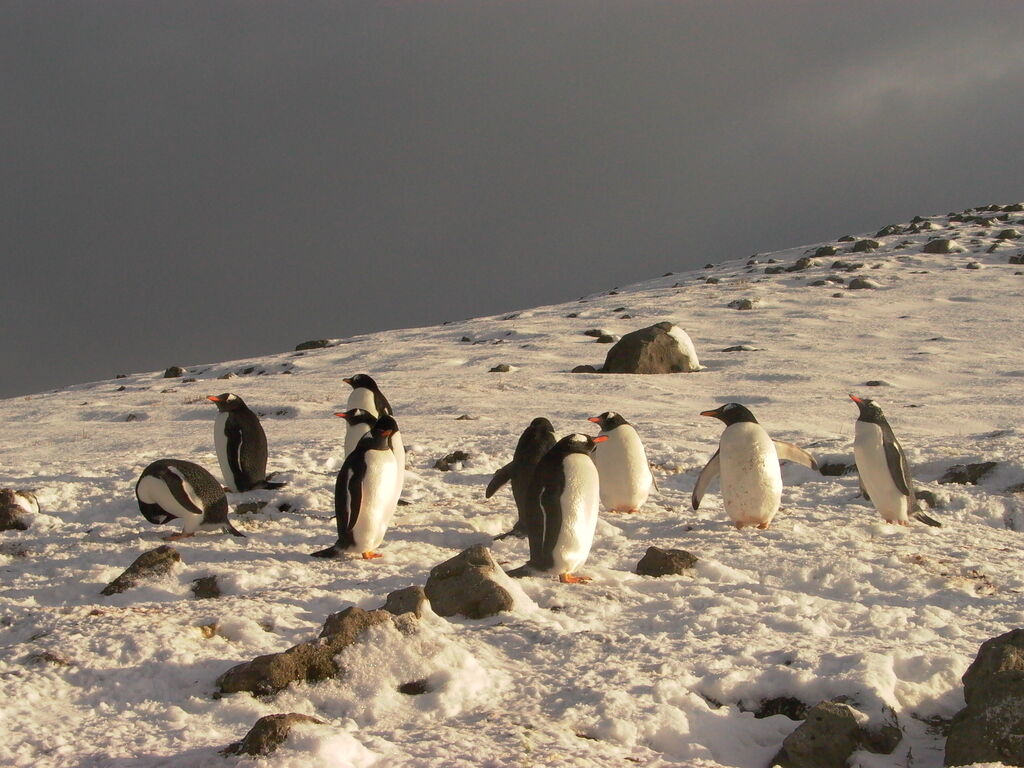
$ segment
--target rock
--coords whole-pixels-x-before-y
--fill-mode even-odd
[[[480,417],[476,416],[472,416],[468,414],[462,414],[454,420],[463,421],[479,420]]]
[[[884,227],[876,233],[875,237],[886,237],[902,233],[901,229],[898,225],[892,224],[894,225],[888,225]]]
[[[825,476],[842,476],[851,472],[856,471],[856,464],[849,464],[842,462],[832,462],[830,463],[823,463],[819,464],[819,473]]]
[[[489,372],[502,372],[502,373],[511,371],[511,366],[507,364],[499,364],[489,370]]]
[[[754,307],[754,301],[745,298],[732,301],[727,306],[730,308],[743,311],[748,310],[752,310]]]
[[[850,252],[856,253],[869,252],[879,248],[881,244],[879,241],[871,239],[863,239],[855,242]]]
[[[277,693],[292,683],[301,681],[314,682],[335,677],[342,671],[333,660],[343,649],[353,644],[367,628],[391,619],[391,614],[381,610],[368,612],[357,607],[353,607],[328,617],[319,639],[300,644],[280,653],[262,655],[250,661],[235,666],[218,677],[216,683],[220,695],[245,691],[257,696],[265,696]]]
[[[962,250],[962,248],[953,240],[945,238],[937,238],[926,243],[922,250],[923,253],[936,254],[947,254]]]
[[[802,257],[789,267],[784,270],[787,272],[796,272],[805,270],[815,265],[815,263],[810,257]]]
[[[23,515],[30,512],[38,512],[39,507],[34,494],[30,491],[21,491],[8,488],[0,489],[0,531],[11,530],[27,530],[29,526],[23,519]]]
[[[782,749],[771,764],[783,768],[846,768],[848,759],[861,743],[861,728],[852,710],[846,705],[824,700],[808,711],[805,721],[784,740]]]
[[[55,666],[62,667],[72,666],[72,662],[65,656],[57,652],[46,650],[35,652],[28,655],[26,661],[33,664],[51,664]]]
[[[792,720],[805,720],[811,707],[804,702],[794,697],[785,696],[761,700],[756,710],[751,710],[756,718],[761,719],[777,715],[783,715]]]
[[[837,242],[854,242],[855,238],[854,237],[849,235],[845,235],[838,238]]]
[[[227,372],[217,377],[220,380],[224,380],[236,378],[238,375],[233,372]]]
[[[1024,650],[1024,629],[1018,628],[983,643],[974,662],[970,665],[962,677],[966,707],[955,715],[952,721],[946,743],[944,764],[948,766],[993,762],[1000,762],[1006,765],[1024,766]]]
[[[764,274],[769,275],[780,274],[787,270],[781,266],[772,266],[764,268]]]
[[[571,371],[571,373],[599,373],[598,369],[591,365],[579,365],[574,367]]]
[[[705,281],[706,284],[712,284],[712,285],[721,283],[720,282],[720,278],[716,277],[708,277]]]
[[[971,270],[978,270],[982,269],[981,263],[976,261],[971,261],[966,264],[964,268]]]
[[[864,268],[865,264],[862,262],[849,262],[842,260],[837,260],[831,265],[831,269],[852,272]]]
[[[312,340],[301,343],[295,346],[295,351],[301,351],[326,348],[332,345],[329,339],[319,339],[317,340]]]
[[[414,614],[417,618],[421,617],[425,607],[429,605],[424,588],[417,586],[412,586],[394,591],[388,594],[385,604],[382,609],[396,616],[408,613]]]
[[[600,343],[604,344],[615,343],[619,338],[613,335],[607,334],[596,338],[596,343]]]
[[[608,351],[603,369],[604,373],[660,374],[699,371],[701,367],[691,340],[687,334],[672,323],[661,322],[654,325],[626,334]]]
[[[241,741],[233,743],[221,751],[224,756],[246,754],[254,757],[266,756],[276,751],[286,740],[292,728],[297,725],[327,725],[324,721],[307,715],[296,713],[267,715],[259,719]]]
[[[126,570],[102,590],[101,594],[107,596],[123,592],[135,586],[142,581],[154,580],[170,572],[176,564],[181,562],[181,555],[172,547],[165,544],[155,549],[148,551],[139,556]]]
[[[434,468],[443,471],[450,471],[454,464],[461,464],[465,462],[470,458],[470,454],[460,450],[456,450],[435,462]]]
[[[747,345],[737,345],[729,347],[720,350],[725,353],[736,352],[740,352],[759,351],[758,348]]]
[[[816,249],[814,253],[814,256],[819,258],[824,257],[837,255],[838,251],[835,247],[830,245],[825,245],[827,246],[822,246]]]
[[[424,679],[404,683],[398,686],[397,691],[406,695],[421,695],[430,691],[428,680]]]
[[[997,462],[990,462],[986,462],[963,465],[954,465],[950,467],[938,481],[941,484],[968,484],[977,485],[979,480],[985,475],[997,466]]]
[[[435,613],[444,616],[462,615],[468,618],[484,618],[514,608],[514,602],[511,594],[495,580],[495,574],[501,572],[489,549],[481,545],[475,545],[449,560],[434,567],[431,571],[425,587],[425,593]]]
[[[865,382],[864,386],[873,387],[885,387],[892,386],[890,383],[884,380],[870,380]]]
[[[176,378],[180,377],[184,375],[186,371],[185,369],[179,366],[171,366],[165,370],[163,378]]]
[[[216,576],[199,577],[192,582],[191,591],[196,599],[212,599],[220,597],[222,593],[217,582]]]
[[[880,285],[870,280],[859,277],[855,277],[848,283],[847,288],[851,290],[866,289],[877,289]]]
[[[582,335],[597,338],[604,336],[611,335],[609,331],[602,329],[590,329],[583,331]]]
[[[666,575],[675,575],[682,574],[693,568],[698,558],[685,550],[671,549],[662,549],[654,546],[650,546],[643,557],[638,563],[636,569],[636,574],[658,577]]]
[[[1009,257],[1008,262],[1010,264],[1024,264],[1024,253],[1019,253],[1015,256]]]
[[[1001,240],[1016,239],[1020,239],[1022,235],[1020,231],[1014,228],[1001,230],[996,236],[996,238]]]

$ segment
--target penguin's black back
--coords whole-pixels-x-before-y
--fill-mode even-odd
[[[153,477],[163,482],[173,491],[181,488],[181,478],[188,482],[202,503],[205,522],[214,523],[227,522],[228,508],[226,496],[221,485],[211,473],[201,466],[192,462],[176,459],[162,459],[153,462],[144,469],[136,485],[136,490],[144,477]],[[175,517],[158,506],[140,502],[141,513],[151,522],[162,524]]]
[[[244,406],[228,411],[225,427],[228,437],[228,448],[229,460],[236,476],[238,491],[244,492],[260,485],[266,480],[266,470],[268,458],[268,448],[266,435],[258,417],[252,410]],[[237,470],[232,459],[238,457]]]

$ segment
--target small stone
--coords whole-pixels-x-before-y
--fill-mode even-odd
[[[587,365],[578,365],[571,369],[570,373],[599,373],[598,369],[591,365]]]
[[[834,246],[830,245],[825,245],[827,246],[822,246],[816,249],[814,253],[814,256],[819,258],[824,257],[837,255],[838,251]]]
[[[227,372],[217,377],[220,380],[226,380],[230,379],[237,378],[237,374],[233,372]]]
[[[996,236],[996,238],[1001,240],[1020,239],[1022,235],[1020,231],[1014,228],[1001,230]]]
[[[606,334],[596,338],[595,343],[607,344],[614,343],[619,339],[615,336],[610,334]]]
[[[879,241],[871,239],[863,239],[856,242],[850,251],[855,253],[868,252],[878,249],[881,245]]]
[[[839,238],[838,238],[837,242],[854,242],[855,240],[854,236],[846,235]]]
[[[945,238],[937,238],[926,243],[922,250],[923,253],[934,254],[947,254],[952,253],[958,250],[962,250],[953,240]]]
[[[434,468],[443,471],[450,471],[455,464],[463,464],[470,458],[470,454],[460,450],[456,450],[435,462]]]
[[[672,549],[663,549],[652,546],[647,549],[645,556],[637,563],[636,574],[658,577],[666,575],[680,575],[693,568],[698,560],[696,556],[684,550]]]
[[[326,348],[332,345],[329,339],[319,339],[317,340],[312,340],[301,343],[295,346],[295,351],[301,351]]]
[[[458,340],[463,343],[467,343],[472,342],[472,339],[468,336],[463,336]]]
[[[400,693],[411,696],[420,695],[427,693],[431,690],[426,679],[423,679],[400,684],[397,689]]]
[[[830,463],[821,463],[819,466],[819,473],[825,476],[842,476],[851,472],[856,471],[856,464],[848,464],[844,462],[832,462]]]
[[[754,307],[754,301],[745,298],[732,301],[727,306],[730,308],[742,311],[747,310],[752,310]]]
[[[196,599],[212,599],[220,597],[222,593],[218,584],[216,576],[199,577],[192,581],[191,590]]]
[[[771,266],[764,269],[764,274],[769,275],[780,274],[786,271],[784,267],[780,266]]]
[[[900,234],[902,230],[898,225],[892,224],[894,225],[888,225],[880,230],[876,233],[875,237],[886,237],[898,234]]]
[[[865,278],[856,277],[849,281],[847,287],[849,290],[868,289],[877,289],[879,285]]]
[[[759,351],[758,348],[747,345],[735,345],[720,350],[725,353],[738,352],[744,352]]]
[[[179,366],[171,366],[165,370],[163,378],[177,378],[183,376],[185,372],[185,369]]]
[[[864,386],[873,387],[885,387],[892,386],[890,383],[884,380],[870,380],[866,382],[865,381]]]
[[[262,757],[273,753],[285,742],[292,728],[296,725],[326,725],[325,721],[306,715],[297,713],[266,715],[258,720],[243,739],[230,745],[220,752],[224,755],[237,755],[245,753],[253,757]]]
[[[456,420],[461,421],[466,421],[479,420],[480,417],[468,415],[469,414],[464,414],[456,418]]]
[[[720,278],[716,277],[710,277],[705,280],[706,285],[707,284],[719,284],[720,282]]]
[[[175,548],[165,545],[142,554],[120,575],[102,590],[101,594],[107,596],[123,592],[135,586],[142,581],[154,580],[170,572],[175,565],[181,562],[181,557]]]
[[[255,366],[251,366],[239,371],[243,375],[249,375],[253,373],[256,369],[256,367]]]
[[[417,618],[421,617],[425,608],[429,605],[424,588],[417,586],[412,586],[394,591],[388,594],[383,610],[397,616],[408,613],[414,614]]]
[[[47,650],[33,653],[28,656],[26,660],[30,663],[37,664],[51,664],[55,666],[64,667],[73,665],[65,656],[56,652]]]
[[[508,364],[498,364],[489,370],[489,372],[496,372],[505,373],[511,371],[511,366]]]
[[[582,332],[582,335],[591,337],[598,338],[602,336],[610,335],[609,331],[603,329],[593,328],[594,329],[589,329]]]
[[[815,265],[815,263],[810,257],[802,257],[795,262],[792,266],[786,268],[785,272],[796,272],[805,270]]]
[[[976,261],[971,261],[966,264],[965,268],[971,270],[978,270],[982,269],[982,265]]]

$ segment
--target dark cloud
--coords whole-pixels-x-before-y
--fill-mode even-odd
[[[285,351],[301,340],[469,317],[555,301],[693,266],[862,231],[917,215],[1024,197],[1018,139],[1024,89],[1024,57],[1015,35],[1024,21],[1020,3],[508,2],[48,2],[6,3],[0,34],[0,229],[4,234],[1,352],[6,364],[0,394],[14,394],[127,372]]]

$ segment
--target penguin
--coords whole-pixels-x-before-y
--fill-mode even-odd
[[[338,558],[348,551],[358,552],[367,560],[382,557],[375,550],[382,542],[395,509],[398,464],[388,440],[394,434],[390,424],[382,419],[363,438],[345,460],[338,474],[335,489],[335,514],[338,532],[337,542],[329,548],[312,553],[315,558]]]
[[[335,416],[346,420],[347,424],[344,447],[344,454],[347,458],[362,437],[368,433],[377,422],[377,417],[362,408],[353,408],[342,412],[336,412]]]
[[[586,561],[591,548],[597,524],[599,503],[599,476],[591,456],[597,445],[608,440],[606,435],[592,436],[576,433],[562,438],[545,454],[537,464],[528,494],[524,518],[530,545],[530,557],[527,564],[510,572],[510,576],[521,577],[538,571],[556,573],[562,583],[584,583],[591,580],[573,573]]]
[[[379,418],[385,415],[394,416],[392,407],[373,378],[367,374],[359,373],[354,376],[343,378],[344,382],[350,385],[353,389],[349,396],[346,407],[349,410],[356,408],[362,409]],[[396,458],[399,462],[399,477],[404,478],[405,458],[405,452],[402,434],[397,429],[390,439]],[[353,425],[350,421],[349,430],[353,430]],[[346,434],[346,445],[348,445],[348,434]]]
[[[238,537],[245,537],[228,521],[228,503],[222,486],[210,472],[195,463],[176,459],[160,459],[145,468],[136,484],[135,492],[141,513],[146,519],[155,524],[164,524],[175,518],[183,520],[183,532],[164,537],[165,541],[191,537],[199,530],[220,530]]]
[[[272,489],[282,487],[284,483],[268,482],[266,471],[268,453],[266,436],[257,415],[249,409],[240,397],[231,392],[206,398],[216,404],[218,410],[214,431],[216,451],[226,487],[231,492],[244,492],[254,489]]]
[[[596,447],[593,457],[600,479],[600,495],[602,504],[606,510],[617,512],[636,513],[647,499],[653,482],[653,478],[643,445],[634,427],[616,412],[606,412],[587,420],[600,425],[601,435],[607,435],[609,439]]]
[[[754,524],[760,529],[768,529],[778,509],[781,500],[782,482],[779,460],[790,460],[816,470],[817,464],[813,457],[796,445],[780,441],[773,441],[747,408],[737,403],[728,403],[714,410],[704,411],[699,415],[717,418],[724,422],[726,427],[721,436],[719,447],[699,475],[691,499],[693,510],[697,509],[712,480],[721,475],[721,492],[725,509],[737,529]]]
[[[527,535],[524,519],[524,506],[537,463],[555,444],[556,440],[552,424],[546,417],[536,417],[522,433],[517,443],[512,461],[499,469],[488,484],[485,493],[485,498],[490,498],[506,483],[511,482],[511,488],[517,509],[517,520],[511,530],[493,538],[499,540],[510,536],[523,537]]]
[[[917,509],[917,503],[909,468],[904,452],[878,405],[872,399],[863,399],[852,395],[848,395],[858,407],[859,415],[855,425],[854,453],[863,495],[870,500],[886,522],[907,526],[910,516],[930,526],[941,527],[940,523]]]

